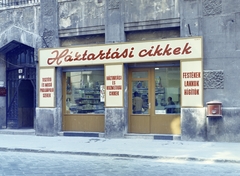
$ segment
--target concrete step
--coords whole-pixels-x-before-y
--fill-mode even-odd
[[[181,135],[162,134],[143,134],[129,133],[124,135],[124,138],[131,139],[145,139],[162,140],[181,140]],[[69,136],[86,137],[98,137],[102,138],[104,137],[104,133],[94,132],[88,132],[70,131],[62,131],[58,133],[58,135],[63,136]]]
[[[129,133],[125,135],[125,138],[133,139],[136,138],[134,139],[138,138],[145,139],[162,140],[181,140],[181,135],[177,135],[165,134],[139,134],[133,133]]]
[[[59,134],[57,135],[62,136],[69,136],[84,137],[98,137],[102,138],[104,137],[104,133],[94,132],[89,132],[73,131],[62,131],[57,133]]]
[[[4,134],[19,135],[35,135],[35,130],[33,129],[0,129],[0,134]]]

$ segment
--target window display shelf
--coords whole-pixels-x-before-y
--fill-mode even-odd
[[[83,111],[92,111],[105,110],[103,109],[78,109],[78,112]]]
[[[78,106],[86,105],[87,104],[86,103],[77,103]],[[93,105],[99,105],[99,103],[87,103],[88,104]]]
[[[100,89],[98,88],[79,88],[74,91],[74,99],[76,104],[75,107],[74,112],[77,113],[104,113],[104,103],[102,102],[100,102]]]
[[[82,97],[80,98],[76,98],[75,101],[84,100],[99,100],[99,98],[88,98]]]
[[[163,88],[156,88],[155,91],[155,95],[161,94],[165,94],[165,88],[161,87]]]

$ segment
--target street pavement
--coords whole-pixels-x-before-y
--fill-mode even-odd
[[[217,162],[240,163],[240,143],[207,142],[193,142],[177,140],[158,140],[139,138],[133,138],[111,139],[95,137],[57,136],[51,137],[30,135],[14,134],[0,134],[0,151],[14,151],[38,153],[48,153],[67,154],[80,155],[103,156],[138,158],[169,160],[201,161],[208,162]]]

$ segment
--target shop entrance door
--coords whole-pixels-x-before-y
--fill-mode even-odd
[[[162,86],[158,71],[156,71],[156,68],[135,68],[129,70],[129,120],[129,133],[154,134],[180,134],[181,130],[180,125],[180,107],[179,103],[180,95],[180,89],[173,80],[170,81],[166,80],[165,86]],[[170,108],[172,107],[167,102],[170,96],[174,101],[174,108]],[[177,74],[177,81],[180,85],[180,75]],[[167,73],[163,76],[166,77],[171,74]]]
[[[151,100],[149,97],[151,88],[150,87],[150,69],[131,69],[129,73],[130,78],[129,79],[129,106],[130,104],[129,111],[129,129],[130,133],[149,133],[151,132],[150,127],[150,116],[151,104]]]

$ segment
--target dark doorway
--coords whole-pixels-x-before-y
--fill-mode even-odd
[[[30,47],[23,44],[17,43],[15,41],[14,45],[10,45],[12,49],[6,53],[7,76],[6,81],[7,79],[7,125],[6,123],[7,128],[15,129],[20,128],[34,128],[34,122],[36,102],[36,71],[34,59],[34,49]]]
[[[19,86],[18,91],[18,127],[21,128],[33,128],[34,107],[34,88],[30,80],[22,80]]]

